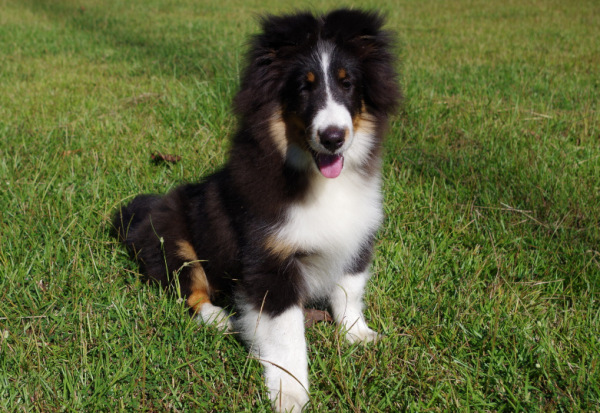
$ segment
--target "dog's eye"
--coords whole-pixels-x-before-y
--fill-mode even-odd
[[[313,89],[315,84],[316,78],[315,74],[311,71],[310,71],[306,73],[306,74],[303,78],[300,83],[300,91],[309,91]]]
[[[300,83],[300,92],[308,92],[312,90],[314,86],[314,84],[310,82],[304,82]]]
[[[343,78],[345,79],[341,79],[340,81],[342,88],[346,90],[350,90],[351,89],[353,84],[352,83],[348,78]]]

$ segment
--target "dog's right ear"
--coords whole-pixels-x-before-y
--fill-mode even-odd
[[[279,55],[283,53],[284,55],[291,52],[297,53],[297,48],[313,44],[316,42],[320,27],[319,21],[310,13],[299,13],[283,16],[276,16],[270,15],[264,16],[261,20],[262,33],[255,38],[255,46],[272,51]]]
[[[262,105],[276,100],[284,85],[286,65],[287,61],[297,55],[299,51],[316,43],[320,29],[318,20],[311,13],[299,13],[283,16],[268,15],[261,18],[260,23],[262,31],[251,39],[246,68],[241,77],[241,88],[234,102],[236,111],[242,115],[248,111],[254,112]]]

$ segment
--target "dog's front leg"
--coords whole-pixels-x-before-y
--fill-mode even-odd
[[[330,297],[330,302],[334,320],[344,328],[346,332],[346,339],[351,342],[370,342],[378,340],[379,334],[368,327],[363,314],[363,296],[366,283],[369,277],[368,269],[362,272],[355,274],[349,274],[342,276],[332,293]]]
[[[252,353],[258,358],[264,367],[264,375],[274,409],[279,412],[289,411],[300,412],[308,400],[308,376],[307,353],[304,331],[304,315],[300,306],[294,305],[277,314],[272,314],[251,308],[246,308],[240,320],[242,333],[251,348]]]

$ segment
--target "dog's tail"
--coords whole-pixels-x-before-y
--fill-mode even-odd
[[[161,199],[160,195],[143,194],[137,196],[129,203],[120,207],[115,214],[112,221],[113,231],[113,235],[116,237],[128,246],[131,246],[131,241],[128,234],[137,227],[150,212],[155,204]]]

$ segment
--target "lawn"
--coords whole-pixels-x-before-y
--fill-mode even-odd
[[[405,104],[390,126],[384,167],[386,220],[378,236],[373,275],[366,298],[368,323],[386,336],[374,346],[348,346],[333,325],[321,322],[308,330],[312,411],[600,411],[600,6],[597,1],[406,1],[355,2],[356,6],[383,10],[397,36]],[[180,299],[142,281],[126,251],[110,235],[110,217],[118,205],[141,192],[162,192],[215,170],[223,162],[236,121],[230,110],[248,37],[257,30],[257,14],[316,7],[316,3],[302,0],[290,7],[274,1],[66,0],[0,0],[0,389],[0,411],[268,411],[269,403],[258,364],[234,336],[194,323]],[[152,163],[154,151],[182,156],[175,165]],[[315,9],[322,12],[342,3],[325,0]]]

